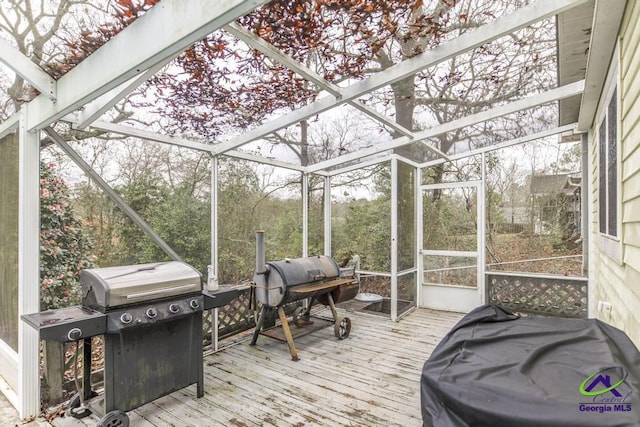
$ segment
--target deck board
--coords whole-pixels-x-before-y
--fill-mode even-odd
[[[129,412],[132,426],[277,426],[421,426],[419,379],[423,364],[441,339],[463,314],[418,309],[400,321],[394,322],[377,315],[349,312],[339,309],[340,314],[350,317],[352,324],[351,336],[344,340],[335,339],[332,326],[295,339],[300,361],[292,361],[286,343],[260,335],[256,346],[250,346],[247,339],[204,358],[205,396],[197,400],[195,384]],[[80,420],[58,418],[52,423],[57,427],[95,425],[99,418],[93,416]],[[326,318],[330,313],[325,310],[318,314]]]

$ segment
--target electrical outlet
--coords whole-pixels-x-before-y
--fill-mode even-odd
[[[612,309],[612,305],[608,302],[602,302],[602,310],[601,310],[605,315],[610,317],[611,315]]]

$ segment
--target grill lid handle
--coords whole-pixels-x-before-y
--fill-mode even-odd
[[[131,300],[149,297],[151,296],[155,296],[167,293],[167,292],[178,291],[182,289],[192,289],[194,285],[192,284],[183,285],[179,286],[160,289],[142,292],[130,294],[127,294],[126,297],[127,300]]]

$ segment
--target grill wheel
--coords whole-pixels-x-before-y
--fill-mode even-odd
[[[129,427],[129,419],[125,412],[120,410],[115,410],[109,412],[101,418],[96,427]]]
[[[342,318],[338,318],[335,323],[334,328],[334,333],[337,338],[341,340],[345,339],[349,336],[351,329],[351,321],[347,316]]]

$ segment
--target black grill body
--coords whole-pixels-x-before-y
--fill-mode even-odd
[[[197,384],[197,396],[202,397],[203,391],[202,308],[188,314],[153,324],[127,328],[105,334],[105,408],[107,412],[116,409],[128,411],[192,384]],[[108,316],[119,317],[120,311],[116,311]]]
[[[39,331],[41,339],[61,342],[84,341],[84,360],[91,359],[91,336],[104,335],[104,393],[102,405],[91,405],[91,412],[119,415],[131,410],[189,385],[197,384],[197,397],[203,396],[203,310],[224,306],[237,296],[238,290],[226,289],[211,293],[203,291],[202,279],[199,273],[189,265],[179,262],[159,263],[83,270],[81,274],[82,306],[70,307],[22,316],[23,320]],[[84,363],[82,394],[83,400],[92,398],[90,363]],[[111,425],[112,416],[106,424]]]

